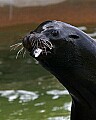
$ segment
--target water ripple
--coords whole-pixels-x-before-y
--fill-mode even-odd
[[[69,95],[68,91],[66,90],[52,90],[45,92],[49,95],[53,95],[52,99],[58,99],[60,96],[65,95]]]
[[[37,99],[39,96],[37,93],[37,92],[28,91],[22,90],[15,90],[17,91],[13,90],[3,90],[5,91],[0,91],[0,95],[3,97],[7,98],[9,102],[13,101],[18,98],[19,98],[19,102],[22,103],[22,102],[26,102]]]
[[[47,119],[49,120],[70,120],[70,116],[65,117],[61,116],[57,116],[59,117],[51,117]]]
[[[33,105],[35,106],[41,106],[45,104],[45,102],[40,102],[42,103],[37,103]]]
[[[67,103],[66,103],[62,106],[57,107],[59,106],[57,106],[53,107],[52,111],[62,110],[66,110],[70,112],[71,110],[71,104],[73,103],[69,102]]]

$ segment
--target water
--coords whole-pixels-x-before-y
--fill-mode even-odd
[[[69,114],[70,116],[71,106],[71,99],[67,90],[59,83],[57,79],[44,69],[35,61],[28,55],[26,55],[24,59],[21,54],[16,61],[16,52],[18,51],[10,51],[9,47],[10,45],[15,43],[23,36],[29,31],[35,27],[37,26],[35,25],[17,25],[19,26],[7,27],[0,29],[0,120],[68,120],[70,119]],[[92,37],[96,39],[96,28],[91,26],[89,27],[83,26],[79,26],[79,28],[83,30],[87,33]]]

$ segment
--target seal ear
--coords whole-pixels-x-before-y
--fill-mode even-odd
[[[72,35],[67,36],[70,38],[77,39],[79,38],[79,36],[74,34]]]

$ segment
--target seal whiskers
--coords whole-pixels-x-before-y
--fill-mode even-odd
[[[46,49],[49,48],[50,50],[54,47],[53,46],[51,42],[46,40],[42,40],[41,43],[42,41],[43,49],[43,54],[44,52],[47,56],[48,53],[52,53],[48,50]]]
[[[48,51],[51,50],[53,47],[52,43],[49,41],[45,39],[37,39],[37,40],[33,38],[34,39],[30,39],[31,43],[30,41],[32,47],[32,51],[33,51],[39,48],[40,49],[42,49],[42,55],[44,52],[47,56],[47,53],[51,53]],[[48,47],[49,50],[47,50]]]
[[[22,43],[18,43],[14,44],[10,46],[11,50],[9,51],[13,50],[16,50],[18,47],[22,45]]]
[[[23,46],[22,42],[19,43],[17,43],[10,46],[11,50],[9,51],[15,50],[20,47],[21,47],[17,53],[16,56],[16,60],[21,52],[22,52],[23,56],[23,59],[26,53],[26,50]]]
[[[23,53],[23,58],[24,58],[26,54],[26,49]],[[23,50],[24,50],[24,49],[23,48]]]
[[[17,53],[16,58],[17,59],[20,53],[23,52],[24,48],[23,46]],[[23,54],[24,56],[24,53]]]
[[[54,48],[53,47],[52,43],[49,41],[43,41],[45,40],[42,41],[44,45],[50,49]]]

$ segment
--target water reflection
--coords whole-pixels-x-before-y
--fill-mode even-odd
[[[69,94],[67,90],[62,90],[57,89],[53,90],[49,90],[45,92],[44,91],[40,92],[36,91],[32,92],[34,91],[18,90],[6,90],[0,91],[0,96],[3,98],[7,98],[9,103],[11,103],[11,105],[14,101],[14,104],[17,100],[18,102],[17,106],[20,104],[18,103],[23,103],[20,105],[25,106],[23,109],[15,110],[11,113],[10,114],[8,119],[6,120],[15,120],[15,117],[18,116],[18,117],[20,116],[24,116],[24,112],[27,112],[31,110],[29,109],[31,108],[26,105],[29,104],[29,106],[31,101],[35,101],[37,102],[34,102],[36,103],[30,106],[35,109],[35,111],[38,115],[43,113],[44,115],[44,113],[47,114],[48,108],[46,110],[45,106],[48,106],[48,104],[53,106],[49,106],[51,107],[51,110],[50,111],[55,112],[59,111],[58,112],[62,110],[62,111],[66,110],[64,111],[69,111],[70,113],[71,107],[71,102],[65,102],[67,103],[63,102],[65,103],[61,106],[58,104],[52,104],[54,103],[54,99],[56,99],[56,100],[62,96],[65,96]],[[69,117],[58,116],[56,117],[50,117],[46,119],[47,120],[47,119],[50,120],[68,120]],[[46,96],[51,96],[53,100],[53,103],[48,103],[48,101],[44,99],[40,102],[39,102],[35,100],[38,100],[42,97],[46,98]],[[64,114],[66,113],[63,114],[68,115],[68,113]],[[2,114],[2,110],[1,108],[1,112]],[[17,120],[21,120],[20,118]],[[48,99],[50,100],[49,97]],[[43,93],[43,97],[42,95]],[[23,118],[22,120],[24,120]]]
[[[67,111],[71,111],[71,104],[73,103],[69,102],[68,103],[64,103],[64,105],[62,106],[57,107],[59,106],[57,106],[53,107],[52,111],[63,110],[65,109]]]
[[[51,117],[47,119],[49,120],[70,120],[70,116],[65,117],[61,116],[57,116],[59,117]]]
[[[28,102],[32,100],[34,100],[38,98],[39,98],[40,95],[39,94],[36,90],[36,92],[21,90],[15,90],[17,91],[13,90],[3,90],[5,91],[0,91],[0,96],[3,97],[7,98],[9,102],[13,101],[18,98],[19,98],[19,102],[21,103],[24,102]],[[48,95],[52,95],[53,96],[52,99],[57,99],[62,96],[65,95],[69,95],[68,91],[66,90],[49,90],[51,91],[46,91],[47,96]],[[45,104],[44,101],[43,103],[38,103],[34,105],[37,106]],[[44,93],[39,93],[42,95],[44,95]]]
[[[20,103],[25,102],[29,102],[29,101],[37,99],[39,96],[37,93],[37,92],[28,91],[22,90],[15,90],[17,91],[13,90],[3,90],[5,91],[0,91],[1,98],[2,97],[3,97],[7,98],[9,102],[11,102],[18,98],[19,98],[19,101]]]
[[[42,103],[37,103],[33,105],[35,106],[41,106],[45,104],[45,102],[40,102]]]
[[[69,95],[68,91],[66,90],[53,90],[45,92],[49,95],[53,95],[52,99],[58,99],[60,96],[65,95]]]

